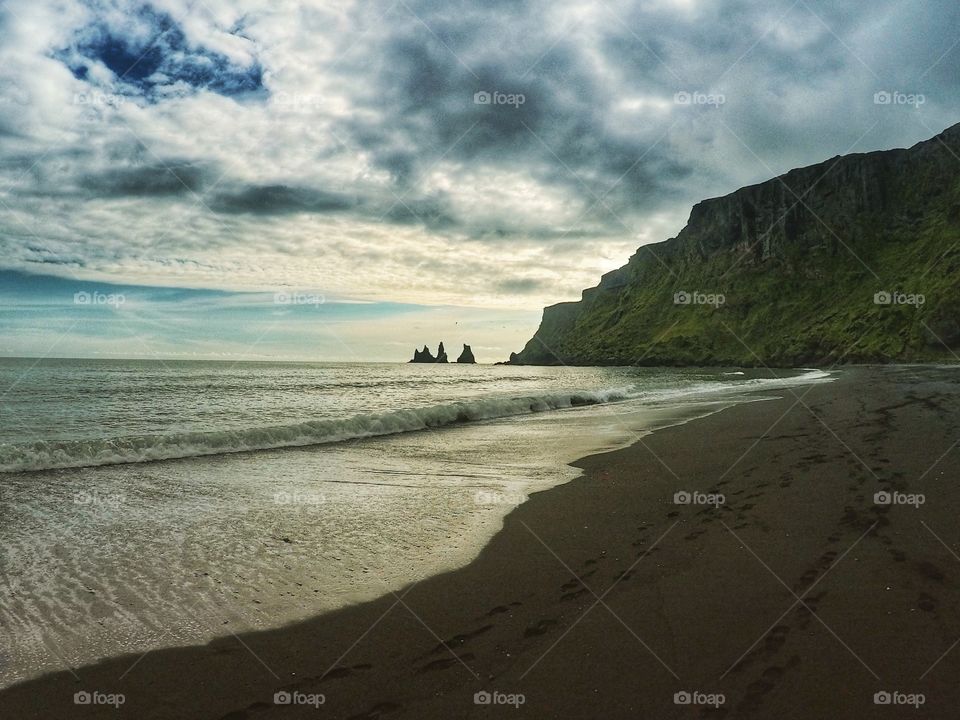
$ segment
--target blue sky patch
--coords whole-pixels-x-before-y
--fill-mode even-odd
[[[197,90],[203,89],[229,96],[263,90],[263,67],[256,61],[246,66],[236,64],[224,55],[190,44],[178,23],[168,14],[143,6],[131,20],[139,29],[113,27],[105,22],[94,23],[78,30],[73,44],[55,53],[78,79],[88,79],[90,64],[101,63],[114,73],[118,82],[133,88],[141,94],[150,98],[169,86],[187,87]]]

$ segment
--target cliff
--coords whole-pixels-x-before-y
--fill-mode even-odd
[[[518,364],[766,365],[789,366],[860,362],[955,361],[954,349],[960,347],[960,124],[911,148],[840,156],[693,206],[687,225],[674,239],[641,247],[625,266],[604,275],[597,286],[583,291],[582,300],[546,307],[538,332],[511,361]]]

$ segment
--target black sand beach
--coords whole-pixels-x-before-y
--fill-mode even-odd
[[[649,436],[629,448],[581,460],[583,477],[532,497],[509,516],[503,529],[472,564],[370,602],[274,631],[227,637],[212,644],[123,657],[37,679],[0,692],[0,718],[268,719],[273,718],[682,718],[912,718],[953,716],[960,704],[960,606],[960,526],[957,522],[960,419],[957,370],[913,367],[845,368],[834,383],[776,392],[782,399],[749,403]],[[720,507],[673,503],[676,491],[723,494]],[[76,705],[76,692],[122,693],[123,705]],[[721,705],[676,704],[684,691]],[[876,504],[874,495],[883,490],[910,504]],[[476,692],[497,693],[493,704],[475,704]]]

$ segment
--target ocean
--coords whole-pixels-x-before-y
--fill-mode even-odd
[[[0,359],[0,557],[0,685],[125,653],[140,654],[159,647],[201,643],[232,633],[280,625],[397,590],[425,577],[469,563],[499,528],[506,514],[530,495],[578,476],[567,463],[586,455],[628,445],[648,433],[718,411],[732,404],[758,399],[757,390],[781,395],[790,386],[829,381],[830,373],[813,370],[777,371],[690,369],[530,367],[509,366],[32,359]]]

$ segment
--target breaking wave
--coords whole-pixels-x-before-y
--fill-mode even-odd
[[[349,418],[316,420],[293,424],[203,432],[199,431],[64,441],[41,441],[0,445],[0,473],[21,472],[146,462],[315,445],[436,428],[466,423],[632,399],[653,403],[674,401],[695,396],[707,398],[723,393],[773,389],[819,382],[830,378],[830,372],[811,370],[799,376],[780,379],[749,379],[648,391],[639,386],[592,391],[575,391],[523,397],[487,398],[374,414],[357,415]]]
[[[319,420],[293,424],[208,432],[189,432],[68,441],[40,441],[31,443],[0,445],[0,472],[18,472],[132,463],[314,445],[435,428],[482,420],[501,418],[626,399],[631,396],[628,389],[610,389],[602,391],[584,391],[527,397],[483,399],[339,419]]]

